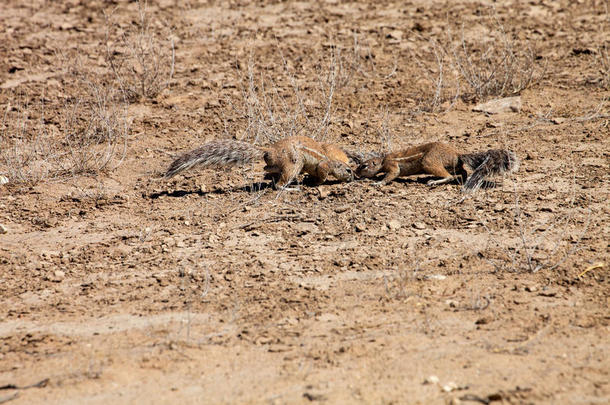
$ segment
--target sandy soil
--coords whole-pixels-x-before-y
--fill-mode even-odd
[[[94,175],[56,176],[31,184],[12,181],[0,187],[0,222],[8,231],[0,236],[0,387],[0,400],[13,404],[192,403],[550,403],[599,404],[610,402],[609,320],[610,152],[608,53],[610,46],[608,2],[600,1],[475,2],[471,1],[347,2],[209,2],[150,1],[151,30],[170,56],[167,37],[175,40],[175,72],[169,87],[153,97],[132,101],[127,110],[131,123],[127,154],[119,168]],[[175,155],[215,138],[253,138],[254,118],[243,112],[265,80],[286,100],[293,101],[297,82],[313,122],[326,113],[323,85],[338,61],[347,62],[333,94],[331,119],[316,136],[355,149],[374,150],[440,139],[469,152],[507,146],[521,158],[521,170],[464,199],[457,184],[427,187],[428,175],[403,179],[378,188],[371,181],[329,182],[318,187],[301,184],[298,191],[276,192],[263,179],[262,164],[228,170],[193,170],[167,181],[158,178]],[[107,75],[105,12],[125,30],[138,22],[138,4],[124,1],[5,1],[0,6],[0,106],[3,111],[31,106],[33,117],[40,98],[47,107],[43,124],[61,129],[61,107],[79,89],[66,70],[76,53],[90,70]],[[532,47],[535,65],[547,70],[520,94],[521,110],[490,115],[472,110],[482,99],[464,89],[452,105],[450,80],[459,72],[446,61],[444,99],[432,101],[439,70],[431,38],[460,37],[483,44],[497,42],[500,24],[519,51]],[[249,63],[256,75],[252,79],[254,93],[247,96]],[[0,162],[0,174],[11,176],[6,162]]]

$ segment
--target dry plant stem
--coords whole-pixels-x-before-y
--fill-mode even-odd
[[[568,228],[573,222],[573,215],[575,196],[575,184],[573,184],[568,216],[564,217],[557,215],[553,218],[553,222],[535,239],[532,234],[536,229],[536,225],[526,225],[523,220],[524,213],[521,208],[518,192],[515,185],[513,190],[514,200],[514,220],[517,225],[516,233],[520,242],[514,249],[514,254],[511,248],[506,246],[495,238],[493,233],[483,220],[481,224],[488,235],[488,242],[485,249],[488,249],[491,244],[502,249],[511,262],[511,268],[514,272],[524,270],[535,273],[543,269],[552,271],[563,264],[568,258],[581,248],[582,238],[587,234],[590,223],[591,210],[588,210],[586,221],[581,232],[571,248],[567,250],[557,257],[560,248],[566,240]],[[489,263],[498,271],[505,267],[500,263],[482,256]],[[553,246],[545,250],[541,248],[542,244],[554,238]],[[544,258],[535,259],[535,252],[544,252]],[[559,224],[564,224],[557,232],[556,229]],[[521,267],[524,261],[525,268]]]
[[[319,87],[310,87],[304,90],[299,83],[299,79],[290,67],[278,43],[277,52],[281,60],[282,74],[275,78],[269,77],[263,72],[257,72],[257,67],[251,54],[248,60],[246,74],[237,73],[241,76],[242,87],[240,91],[241,100],[236,101],[228,99],[228,103],[236,113],[246,121],[245,134],[239,139],[252,138],[254,143],[272,143],[286,137],[304,134],[315,139],[325,137],[334,112],[334,98],[341,67],[341,59],[338,50],[332,46],[327,72],[319,72],[318,77],[323,78],[319,83]],[[282,86],[278,83],[283,79],[288,81],[290,90],[286,92],[281,92]],[[305,102],[310,102],[314,107],[308,107]]]
[[[535,75],[536,69],[535,57],[533,51],[529,48],[520,54],[514,50],[514,46],[495,13],[492,17],[500,40],[495,41],[476,58],[476,51],[472,51],[466,41],[463,26],[459,46],[453,46],[451,53],[453,62],[463,80],[468,84],[472,95],[479,99],[518,94],[544,75],[546,66],[539,75]],[[449,43],[455,42],[452,34],[448,31],[447,38]]]
[[[147,2],[138,1],[139,21],[139,28],[137,32],[119,35],[119,44],[125,51],[112,47],[113,39],[110,33],[112,25],[111,19],[112,13],[105,14],[106,26],[106,59],[120,88],[131,102],[142,98],[152,98],[168,87],[173,76],[175,67],[175,47],[173,39],[169,34],[169,45],[171,52],[169,59],[164,55],[160,45],[150,27],[151,21],[147,12]]]

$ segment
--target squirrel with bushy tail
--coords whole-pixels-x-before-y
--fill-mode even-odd
[[[172,162],[165,174],[164,178],[170,178],[181,172],[196,166],[207,167],[225,167],[237,165],[243,165],[262,160],[266,163],[264,170],[272,177],[277,188],[283,188],[296,179],[299,174],[306,173],[312,177],[315,184],[321,184],[331,175],[341,181],[352,181],[354,177],[350,164],[350,159],[344,150],[334,144],[318,142],[311,138],[300,136],[294,136],[285,138],[265,147],[260,147],[247,142],[232,140],[215,140],[182,155]]]

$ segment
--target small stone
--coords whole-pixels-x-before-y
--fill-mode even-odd
[[[364,232],[366,230],[366,226],[363,224],[356,224],[355,227],[356,232]]]
[[[431,375],[424,380],[424,384],[438,384],[440,380],[439,379],[436,375]]]
[[[184,225],[187,226],[191,225],[190,224],[190,221],[186,220],[185,222],[184,220]]]
[[[399,221],[395,220],[392,220],[388,222],[387,225],[390,230],[397,230],[401,228],[401,224]]]
[[[65,275],[65,272],[60,270],[58,270],[54,272],[53,277],[51,280],[51,281],[56,282],[60,282],[64,279]]]
[[[348,211],[350,208],[350,206],[346,205],[337,207],[334,209],[335,213],[342,213]]]
[[[525,287],[525,291],[530,292],[536,292],[538,290],[536,286],[534,285],[529,285]]]
[[[0,176],[0,185],[6,184],[9,183],[9,179],[5,176]]]
[[[8,232],[8,228],[4,225],[0,224],[0,234],[6,234]]]
[[[445,301],[445,304],[452,308],[457,308],[459,304],[458,302],[454,300],[449,299]]]
[[[442,386],[442,390],[447,393],[457,389],[458,387],[456,383],[454,382],[450,382]]]
[[[326,198],[330,195],[330,190],[324,187],[319,187],[318,189],[319,195],[319,199],[322,200]]]
[[[412,227],[416,229],[422,230],[426,228],[426,224],[422,222],[416,222],[412,224]]]
[[[427,280],[444,280],[448,277],[447,276],[438,274],[435,274],[431,275],[426,275],[424,278]]]
[[[521,109],[521,99],[519,95],[515,97],[509,97],[492,100],[488,102],[479,104],[477,106],[473,107],[473,111],[478,112],[483,112],[489,114],[496,114],[510,112],[519,112]]]
[[[483,325],[491,323],[493,320],[494,319],[490,316],[485,316],[480,318],[475,321],[475,325]]]
[[[547,287],[543,289],[542,289],[538,295],[540,296],[549,297],[553,297],[557,296],[559,292],[556,288],[551,287]]]

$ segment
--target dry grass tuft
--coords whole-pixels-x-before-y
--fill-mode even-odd
[[[130,124],[121,92],[93,74],[84,71],[76,64],[67,72],[67,80],[77,85],[66,89],[68,93],[64,100],[56,100],[54,104],[43,97],[33,104],[26,95],[14,105],[10,104],[6,106],[0,125],[0,141],[4,147],[0,151],[0,172],[6,175],[12,182],[32,184],[42,181],[84,174],[95,174],[117,168],[125,157]]]
[[[491,22],[487,34],[470,40],[465,37],[464,28],[458,38],[451,30],[442,38],[420,38],[428,43],[422,50],[413,52],[413,59],[420,69],[421,77],[425,78],[426,87],[423,91],[424,96],[417,96],[420,110],[428,112],[437,112],[451,109],[458,97],[467,102],[477,102],[492,98],[512,96],[517,95],[543,78],[547,66],[541,66],[531,43],[519,43],[508,35],[496,15],[489,18]]]
[[[578,207],[586,206],[586,196],[577,196],[573,190],[566,209],[548,216],[544,210],[537,209],[540,214],[526,211],[522,206],[520,195],[515,186],[513,193],[514,199],[512,225],[503,229],[493,225],[494,219],[481,220],[480,224],[488,236],[488,245],[479,255],[494,267],[496,271],[523,272],[536,273],[542,270],[552,271],[564,264],[568,258],[582,248],[581,242],[587,234],[591,219],[591,212],[587,209]]]
[[[106,16],[106,62],[110,67],[120,89],[130,102],[157,97],[159,93],[169,86],[174,73],[175,59],[174,41],[168,31],[166,40],[160,40],[151,27],[152,20],[147,10],[147,2],[138,1],[139,19],[137,26],[128,28],[124,30],[117,24],[112,22],[112,14]]]

